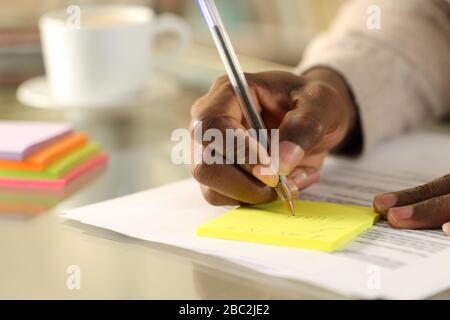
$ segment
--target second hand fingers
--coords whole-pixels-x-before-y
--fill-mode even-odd
[[[396,207],[389,209],[387,216],[389,222],[392,225],[399,228],[418,229],[435,228],[439,228],[444,224],[450,220],[450,194],[433,198],[414,204],[400,207]]]
[[[416,187],[395,192],[377,195],[374,200],[374,207],[377,212],[386,215],[390,208],[395,207],[403,206],[420,202],[428,199],[445,195],[450,193],[450,174],[423,185]]]

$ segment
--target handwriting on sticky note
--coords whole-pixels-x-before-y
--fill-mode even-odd
[[[240,207],[229,212],[213,220],[201,225],[197,228],[197,235],[208,237],[290,247],[327,251],[334,251],[374,224],[378,216],[372,208],[351,206],[346,205],[305,201],[296,201],[297,215],[291,216],[282,202],[275,202],[264,205]]]

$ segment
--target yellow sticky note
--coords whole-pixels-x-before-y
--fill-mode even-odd
[[[215,219],[199,226],[196,235],[201,236],[224,239],[309,249],[330,252],[342,247],[346,243],[371,226],[376,222],[378,215],[370,208],[328,203],[304,201],[297,200],[295,204],[297,211],[296,216],[291,216],[283,204],[279,201],[264,205],[250,206],[241,207],[230,211]]]

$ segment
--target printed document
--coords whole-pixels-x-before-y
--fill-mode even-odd
[[[331,253],[308,250],[195,236],[196,227],[216,217],[231,209],[210,206],[203,199],[195,180],[189,179],[151,190],[66,212],[65,217],[87,224],[112,230],[136,238],[180,247],[201,253],[219,257],[262,273],[309,283],[350,296],[367,298],[416,299],[425,298],[450,288],[450,239],[440,230],[403,230],[393,229],[384,221],[380,221],[341,249]],[[450,138],[445,135],[419,132],[405,136],[381,145],[361,158],[353,160],[337,158],[330,158],[326,161],[321,182],[302,192],[299,197],[305,200],[371,206],[374,194],[416,186],[450,172]]]

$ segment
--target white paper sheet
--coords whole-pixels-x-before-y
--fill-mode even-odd
[[[148,191],[66,212],[66,217],[88,224],[112,230],[132,237],[176,246],[202,253],[221,257],[266,274],[308,282],[343,294],[368,298],[415,299],[424,298],[450,288],[450,239],[440,230],[422,231],[396,230],[381,222],[357,238],[339,252],[328,253],[216,239],[195,237],[196,226],[223,213],[227,208],[212,207],[205,203],[195,182],[190,179]],[[370,205],[374,194],[384,191],[390,191],[417,185],[450,172],[450,138],[444,135],[421,133],[416,133],[385,144],[357,161],[331,158],[326,162],[322,182],[302,193],[301,198],[355,204]]]

